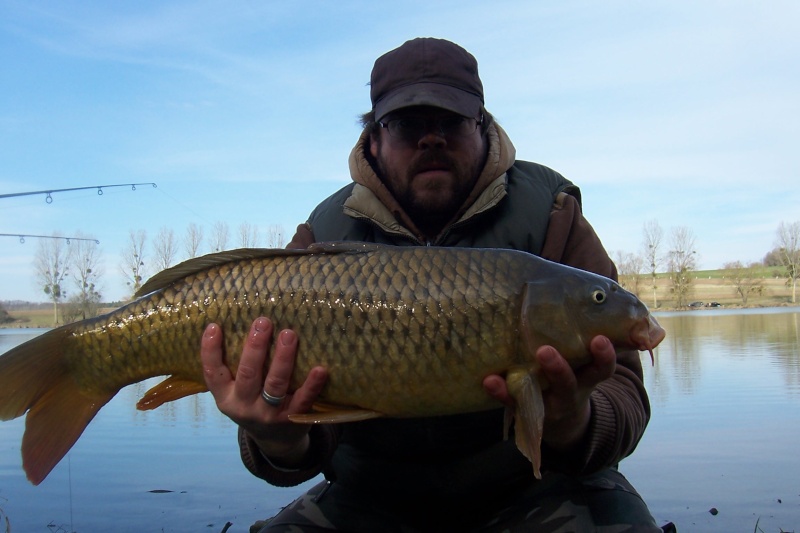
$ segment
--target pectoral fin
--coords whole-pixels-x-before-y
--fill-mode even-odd
[[[175,376],[171,376],[150,389],[145,394],[136,404],[137,409],[142,410],[152,410],[162,405],[167,402],[177,400],[195,394],[208,391],[207,387],[203,384]]]
[[[515,442],[521,453],[531,461],[535,477],[541,480],[541,446],[544,418],[544,405],[541,386],[535,376],[527,369],[511,369],[506,377],[509,392],[516,402],[513,415],[515,431]],[[504,430],[506,438],[512,417],[510,413],[511,408],[507,408],[506,413]]]

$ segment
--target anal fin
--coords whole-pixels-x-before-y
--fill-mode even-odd
[[[176,376],[171,376],[148,390],[142,398],[136,404],[137,409],[142,410],[152,410],[168,402],[173,401],[189,396],[208,391],[206,385],[201,383]]]
[[[382,413],[376,411],[352,407],[348,407],[321,402],[316,402],[313,406],[313,411],[309,413],[295,414],[289,416],[290,421],[297,423],[310,424],[355,422],[383,417]]]

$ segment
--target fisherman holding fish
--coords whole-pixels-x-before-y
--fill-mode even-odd
[[[250,472],[277,486],[293,486],[323,473],[325,479],[271,519],[250,529],[263,532],[302,531],[660,531],[640,497],[615,466],[637,446],[651,415],[638,351],[652,351],[666,335],[641,301],[616,283],[616,269],[581,211],[579,189],[550,168],[516,159],[513,144],[485,108],[476,59],[453,42],[416,38],[377,59],[371,79],[372,110],[362,117],[364,129],[349,159],[353,182],[322,202],[299,228],[287,249],[231,249],[186,261],[152,276],[128,304],[108,313],[51,329],[0,356],[0,421],[26,416],[21,448],[22,465],[29,480],[38,486],[59,464],[98,412],[125,386],[158,376],[166,377],[138,400],[138,409],[150,409],[198,393],[211,391],[219,409],[238,425],[241,456]]]
[[[292,531],[660,531],[642,499],[615,466],[634,451],[651,416],[638,350],[617,350],[603,334],[588,340],[589,361],[574,368],[561,352],[546,344],[535,351],[536,379],[544,386],[540,465],[534,471],[512,437],[504,438],[504,407],[516,406],[511,376],[492,372],[482,380],[486,397],[495,400],[497,409],[448,416],[374,419],[342,424],[302,424],[330,377],[324,366],[313,367],[298,388],[289,388],[298,350],[298,334],[290,329],[276,331],[269,316],[254,321],[233,375],[225,364],[223,331],[216,323],[208,326],[202,340],[201,356],[205,380],[221,411],[238,424],[241,455],[246,467],[255,475],[276,486],[293,486],[324,473],[325,479],[271,519],[250,529],[261,533]],[[362,117],[363,131],[348,159],[353,182],[323,201],[297,230],[288,248],[305,248],[316,242],[345,241],[411,246],[515,249],[614,279],[617,271],[582,212],[579,188],[548,167],[516,159],[515,146],[484,106],[484,94],[475,58],[461,47],[444,39],[416,38],[376,59],[369,88],[373,108]],[[535,318],[548,325],[548,315]]]

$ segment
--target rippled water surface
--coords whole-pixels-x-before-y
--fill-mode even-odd
[[[655,354],[655,366],[644,356],[646,384],[651,397],[653,417],[648,431],[634,455],[623,462],[621,469],[643,495],[660,524],[672,520],[681,532],[756,531],[800,531],[800,315],[796,310],[771,309],[738,311],[710,310],[656,315],[669,334]],[[38,488],[28,483],[21,468],[19,448],[25,421],[20,419],[0,424],[0,533],[10,524],[10,532],[93,532],[98,531],[173,532],[221,531],[230,520],[230,532],[246,532],[253,521],[269,517],[308,487],[274,488],[251,476],[240,463],[233,424],[217,411],[209,394],[193,396],[149,412],[136,411],[134,404],[156,380],[128,387],[103,408],[67,456]],[[42,332],[35,330],[0,330],[0,353]]]
[[[756,531],[756,525],[763,532],[800,531],[800,324],[800,315],[796,308],[750,310],[705,310],[692,312],[656,314],[669,335],[656,351],[654,367],[645,361],[645,382],[650,394],[653,414],[647,433],[634,454],[623,462],[621,468],[647,501],[654,515],[662,523],[669,520],[677,524],[680,531],[701,532]],[[719,512],[715,515],[709,512],[713,508]]]

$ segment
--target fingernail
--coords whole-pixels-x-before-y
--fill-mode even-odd
[[[257,332],[261,333],[267,331],[269,326],[269,322],[266,318],[260,317],[255,320],[253,324],[253,329]]]
[[[607,337],[600,335],[593,337],[590,346],[591,351],[600,350],[605,350],[609,348],[607,347],[613,346],[609,339]]]
[[[210,323],[206,328],[204,332],[204,336],[210,339],[211,338],[215,337],[218,333],[219,332],[219,328],[217,324],[213,323]]]
[[[280,341],[283,346],[290,346],[294,343],[295,337],[295,333],[291,330],[284,330],[279,334]]]
[[[539,359],[540,363],[545,365],[549,365],[553,364],[556,360],[557,356],[555,350],[549,348],[543,350],[539,352]]]

